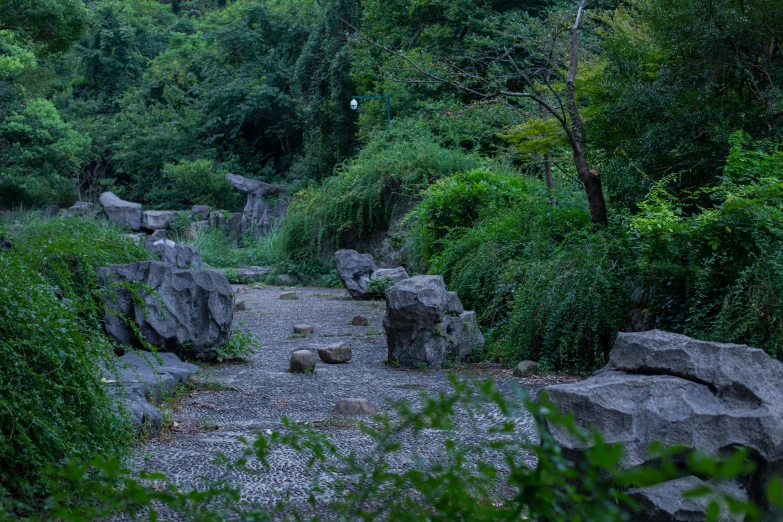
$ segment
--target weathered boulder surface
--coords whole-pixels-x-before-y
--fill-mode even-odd
[[[315,357],[312,351],[304,349],[298,350],[292,353],[290,360],[289,371],[292,373],[311,373],[315,371],[316,361]]]
[[[535,361],[526,360],[522,361],[516,365],[512,372],[514,376],[521,377],[528,377],[534,374],[538,371],[538,365]]]
[[[448,357],[456,360],[463,360],[473,349],[484,345],[484,338],[477,324],[475,312],[465,310],[456,293],[447,291],[442,276],[416,276],[401,281],[390,288],[386,293],[387,310],[383,322],[387,334],[388,354],[389,360],[398,362],[401,366],[416,367],[423,365],[439,367]]]
[[[366,399],[360,398],[345,398],[340,400],[339,400],[332,412],[333,415],[352,416],[375,415],[378,411],[377,407],[376,407]]]
[[[652,330],[639,333],[619,333],[606,367],[580,383],[550,386],[546,389],[551,400],[563,410],[574,414],[578,425],[599,431],[608,443],[624,443],[624,453],[620,465],[626,469],[653,462],[648,450],[652,442],[660,442],[667,446],[678,445],[715,455],[735,446],[750,447],[758,462],[758,469],[747,485],[750,498],[763,503],[763,485],[770,475],[783,473],[783,364],[771,358],[762,350],[740,345],[700,341],[681,335]],[[585,446],[561,427],[552,424],[549,428],[567,456],[578,459]]]
[[[109,220],[135,231],[141,230],[142,214],[142,208],[141,204],[123,200],[111,192],[105,192],[100,195],[99,201],[105,212]]]
[[[403,267],[398,266],[394,268],[382,268],[378,269],[371,274],[370,280],[385,280],[390,281],[392,285],[409,278],[409,276]]]
[[[335,267],[341,280],[351,296],[355,299],[371,299],[371,294],[369,288],[370,277],[377,269],[373,257],[369,254],[361,254],[354,250],[343,249],[338,251],[334,254],[334,259]]]
[[[198,366],[181,361],[175,354],[160,352],[156,354],[146,353],[142,354],[131,352],[115,359],[113,363],[103,367],[104,378],[109,386],[110,395],[123,402],[130,415],[130,421],[138,431],[146,424],[153,435],[160,430],[162,423],[162,415],[158,408],[149,403],[146,398],[149,393],[159,401],[173,391],[177,383],[186,384],[191,374],[198,372]]]
[[[77,201],[76,203],[67,209],[67,214],[70,216],[81,216],[86,217],[94,215],[95,207],[93,203],[81,201]]]
[[[156,233],[146,238],[145,243],[145,247],[162,262],[168,266],[178,268],[199,267],[204,265],[200,255],[200,248],[193,246],[174,242],[166,238],[164,230],[158,230]]]
[[[744,515],[732,514],[722,497],[726,495],[742,501],[747,501],[747,493],[744,488],[734,482],[722,482],[718,483],[706,482],[694,476],[688,476],[647,487],[635,489],[628,491],[629,496],[637,503],[639,510],[638,520],[648,522],[683,522],[706,521],[705,515],[709,502],[716,501],[721,506],[721,513],[718,522],[740,522],[744,520]],[[684,493],[699,488],[707,488],[712,490],[716,493],[693,498],[685,498]]]
[[[317,349],[319,357],[323,362],[330,364],[341,364],[350,361],[352,357],[352,348],[346,343],[337,343],[324,347],[320,347]]]
[[[226,178],[233,188],[247,195],[247,201],[239,224],[240,234],[250,230],[256,236],[265,234],[270,230],[280,224],[287,210],[288,200],[285,196],[287,188],[285,185],[274,185],[257,180],[249,179],[239,175],[227,174]],[[276,201],[270,201],[264,196],[277,196]]]
[[[190,216],[192,220],[198,221],[202,221],[209,220],[211,212],[209,205],[195,205],[191,207]]]
[[[234,313],[232,289],[227,279],[216,271],[192,269],[174,269],[160,262],[148,261],[100,268],[97,272],[98,279],[104,288],[103,295],[105,310],[104,326],[108,335],[120,343],[129,346],[142,347],[132,329],[121,317],[126,317],[137,325],[145,341],[153,345],[178,354],[183,354],[202,360],[210,360],[216,356],[216,349],[228,342]],[[132,290],[126,287],[129,282]]]
[[[144,228],[150,230],[169,229],[173,220],[180,215],[180,211],[152,210],[143,211],[142,224]]]

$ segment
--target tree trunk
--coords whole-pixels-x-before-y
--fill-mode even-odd
[[[566,85],[566,98],[567,108],[571,122],[571,134],[570,139],[573,152],[573,157],[578,176],[584,186],[592,222],[603,225],[607,225],[607,211],[599,173],[589,168],[584,151],[584,136],[582,120],[577,107],[575,96],[575,80],[577,75],[578,65],[579,38],[578,32],[584,5],[583,1],[578,8],[575,22],[569,29],[571,40],[569,70]]]

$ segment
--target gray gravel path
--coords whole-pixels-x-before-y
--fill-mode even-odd
[[[245,363],[223,363],[202,368],[200,380],[222,384],[220,391],[191,391],[174,415],[177,426],[171,439],[151,442],[139,449],[136,464],[149,470],[161,471],[182,485],[201,483],[201,476],[211,480],[220,479],[241,488],[245,499],[269,506],[285,496],[296,503],[305,501],[310,493],[313,476],[308,473],[303,456],[285,448],[273,450],[270,470],[259,468],[257,473],[233,470],[211,462],[217,453],[239,458],[245,447],[237,438],[252,439],[255,432],[282,429],[281,417],[308,423],[327,433],[345,451],[363,451],[369,447],[369,438],[352,424],[330,422],[332,408],[340,398],[359,397],[368,399],[382,411],[388,411],[387,400],[404,399],[417,402],[423,392],[449,391],[448,371],[395,369],[384,364],[387,355],[382,323],[384,301],[361,302],[350,299],[344,290],[316,288],[295,288],[299,300],[280,300],[281,287],[257,289],[236,286],[238,297],[246,302],[247,310],[236,312],[235,323],[242,323],[260,338],[261,349]],[[316,347],[346,341],[353,348],[353,358],[348,364],[328,365],[319,361],[314,375],[294,375],[287,372],[290,353],[296,349]],[[410,458],[400,458],[399,467],[409,465],[414,455],[438,456],[441,433],[425,433],[414,441],[407,441]],[[294,324],[313,324],[315,332],[306,338],[292,336]],[[530,417],[518,419],[519,432],[534,438],[535,428]],[[462,379],[486,373],[486,368],[458,369]],[[508,389],[509,373],[492,370],[502,389]],[[357,313],[369,318],[369,326],[347,325]],[[465,423],[464,437],[470,439],[484,436]]]

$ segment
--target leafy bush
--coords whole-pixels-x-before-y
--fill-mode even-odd
[[[239,247],[232,246],[232,239],[220,230],[206,228],[197,232],[193,244],[200,248],[202,259],[211,266],[223,268],[246,266],[268,266],[273,267],[284,263],[286,258],[283,249],[281,233],[279,229],[273,229],[263,236],[256,238],[249,234],[241,238],[239,242]]]
[[[319,186],[312,186],[296,193],[282,225],[284,248],[295,260],[319,260],[323,246],[328,250],[352,245],[372,232],[388,228],[393,215],[402,213],[419,197],[421,192],[438,179],[463,171],[474,169],[480,164],[479,158],[457,150],[446,149],[428,132],[416,128],[398,130],[374,135],[365,148]]]
[[[226,172],[216,167],[213,161],[202,159],[192,161],[181,161],[176,164],[164,164],[163,174],[171,183],[172,191],[179,196],[185,205],[208,205],[213,208],[220,209],[232,209],[241,208],[242,194],[232,189],[226,178]]]
[[[633,253],[625,231],[620,226],[600,231],[593,230],[582,199],[574,192],[562,191],[557,195],[558,205],[552,205],[549,193],[542,182],[502,170],[498,172],[473,171],[442,180],[432,186],[406,219],[410,223],[415,256],[430,273],[442,274],[450,289],[456,291],[467,308],[475,309],[489,333],[490,355],[512,365],[525,358],[538,360],[545,368],[564,371],[588,371],[601,365],[617,332],[626,326],[635,277]]]
[[[732,147],[719,184],[693,192],[682,200],[667,192],[665,183],[656,184],[632,220],[632,229],[637,237],[641,263],[647,282],[644,286],[649,309],[655,313],[661,327],[715,340],[751,342],[780,357],[783,353],[782,340],[772,327],[780,318],[775,299],[768,292],[780,285],[779,245],[783,235],[783,153],[768,143],[756,143],[751,149],[747,136],[736,132],[731,139]]]
[[[229,342],[217,349],[217,357],[218,361],[234,359],[245,359],[255,353],[258,347],[258,340],[254,334],[245,327],[244,323],[240,323],[237,327],[233,328]]]

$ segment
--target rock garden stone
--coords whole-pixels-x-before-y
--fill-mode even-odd
[[[47,218],[51,218],[57,216],[60,211],[60,207],[57,205],[49,205],[45,208],[44,215]]]
[[[377,269],[372,256],[369,254],[361,254],[354,250],[344,250],[337,251],[334,255],[334,262],[338,275],[351,296],[355,299],[370,299],[372,296],[369,287],[370,277]]]
[[[169,229],[172,221],[180,215],[179,211],[148,210],[143,212],[142,225],[145,229],[152,230]]]
[[[77,201],[74,205],[68,208],[68,215],[73,216],[80,216],[84,217],[93,216],[95,211],[95,206],[93,203],[81,201]]]
[[[345,363],[351,360],[352,356],[352,348],[346,343],[338,343],[327,346],[318,348],[318,355],[323,362],[330,364],[338,364]]]
[[[721,513],[718,522],[741,522],[745,519],[743,515],[732,514],[721,496],[726,495],[740,501],[747,501],[747,493],[744,488],[732,482],[706,482],[694,476],[687,476],[657,485],[628,491],[629,496],[637,503],[639,510],[635,520],[650,522],[707,522],[705,514],[709,503],[715,500],[721,507]],[[710,494],[694,498],[684,498],[684,493],[704,487],[718,491],[718,495]]]
[[[235,300],[235,302],[234,307],[235,311],[246,311],[247,309],[246,302],[243,300]]]
[[[103,287],[103,298],[105,309],[104,326],[107,334],[119,343],[128,346],[142,347],[133,330],[121,319],[122,315],[135,323],[146,342],[163,349],[202,360],[215,359],[217,348],[228,342],[233,318],[233,298],[231,286],[223,275],[213,270],[175,269],[160,262],[148,261],[100,268],[97,272],[98,279]],[[125,287],[131,284],[131,290]]]
[[[513,375],[519,377],[528,377],[534,374],[538,371],[538,364],[533,361],[525,360],[517,364],[513,370]]]
[[[165,230],[159,229],[156,233],[148,237],[145,241],[145,247],[162,262],[168,266],[179,268],[199,267],[204,265],[200,255],[200,248],[189,245],[176,243],[173,241],[165,238]],[[157,233],[164,232],[163,235]]]
[[[295,334],[312,334],[314,330],[313,326],[311,325],[304,324],[300,324],[298,325],[294,325],[293,330]]]
[[[182,361],[173,353],[160,352],[156,354],[131,352],[115,359],[113,365],[103,367],[104,380],[109,386],[109,394],[123,402],[130,415],[130,421],[138,431],[146,424],[153,435],[161,429],[162,415],[158,409],[147,401],[146,397],[149,393],[159,401],[173,391],[177,383],[185,384],[191,375],[199,371],[197,366]]]
[[[353,317],[351,321],[351,325],[354,326],[366,326],[369,324],[369,320],[365,317],[361,315],[356,315],[358,316]]]
[[[578,426],[599,431],[608,443],[624,443],[624,451],[620,466],[625,469],[653,462],[648,449],[652,442],[660,442],[667,446],[680,445],[714,455],[736,446],[751,448],[759,467],[749,482],[751,499],[761,501],[764,495],[761,486],[770,475],[783,473],[783,370],[783,364],[769,356],[762,350],[741,345],[700,341],[681,335],[653,330],[640,333],[620,333],[605,368],[580,383],[551,386],[547,388],[550,399],[563,410],[574,414]],[[585,446],[560,426],[550,425],[550,430],[569,458],[578,459]],[[653,503],[653,496],[642,491],[637,495],[646,495]],[[664,510],[676,509],[669,502]]]
[[[332,412],[334,415],[353,416],[373,415],[377,414],[378,409],[366,399],[360,398],[347,398],[339,400]]]
[[[315,371],[316,361],[315,356],[312,351],[304,349],[302,350],[297,350],[291,354],[289,370],[292,373],[311,373]]]
[[[370,280],[384,280],[389,281],[392,285],[409,278],[409,277],[406,271],[403,267],[398,267],[394,268],[386,269],[381,268],[372,273]]]
[[[290,292],[284,292],[280,294],[280,299],[283,300],[294,300],[298,299],[296,292],[292,291],[288,291]]]
[[[100,195],[99,201],[105,212],[109,220],[134,231],[141,230],[142,212],[142,208],[141,204],[126,201],[121,199],[111,192],[105,192]]]
[[[477,324],[475,312],[465,310],[456,293],[447,291],[442,276],[417,276],[399,282],[386,291],[387,310],[383,322],[387,335],[388,359],[407,367],[419,367],[423,365],[431,367],[439,367],[448,359],[463,360],[473,349],[484,345],[484,338]]]
[[[191,219],[195,221],[204,221],[209,220],[210,216],[210,207],[206,205],[195,205],[191,208],[190,215]]]

